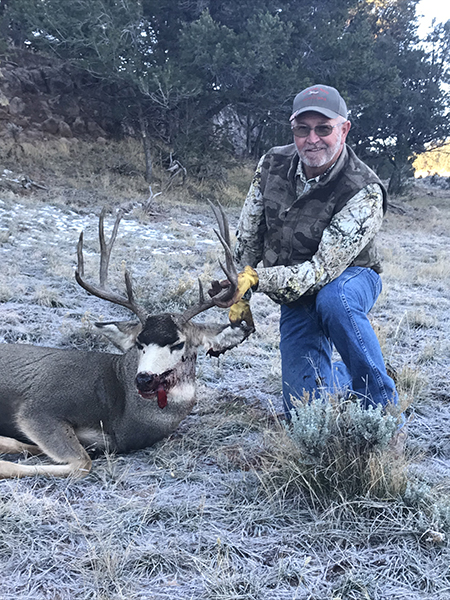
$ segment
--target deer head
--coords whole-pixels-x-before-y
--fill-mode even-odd
[[[167,405],[169,392],[183,387],[183,394],[194,392],[195,366],[198,347],[203,346],[210,355],[216,356],[241,343],[254,330],[243,324],[237,327],[230,324],[200,324],[192,321],[193,317],[232,298],[236,290],[238,274],[232,258],[228,221],[221,206],[212,206],[220,230],[215,232],[225,252],[225,265],[219,263],[231,285],[213,297],[206,299],[199,280],[199,302],[179,314],[169,313],[151,315],[135,301],[130,274],[127,270],[124,275],[126,295],[122,295],[112,292],[108,286],[108,269],[111,252],[123,213],[118,213],[109,242],[105,241],[104,228],[105,208],[101,214],[99,220],[100,259],[99,286],[84,281],[83,234],[81,232],[77,248],[78,264],[75,274],[77,283],[91,294],[108,301],[125,307],[136,315],[140,321],[112,322],[99,322],[94,325],[103,334],[118,348],[125,352],[133,348],[137,348],[138,356],[138,365],[135,383],[138,392],[144,399],[156,399],[161,409]]]

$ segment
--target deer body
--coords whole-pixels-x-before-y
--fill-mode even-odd
[[[18,450],[33,454],[44,453],[62,466],[44,465],[32,466],[0,461],[0,477],[17,477],[37,474],[60,475],[84,475],[91,469],[91,460],[84,448],[94,451],[106,450],[119,453],[124,453],[150,446],[170,434],[191,411],[195,403],[195,369],[198,345],[218,353],[223,350],[222,340],[226,338],[227,350],[232,339],[235,346],[249,334],[244,329],[221,325],[208,326],[189,323],[185,330],[177,331],[176,345],[184,347],[169,353],[163,363],[157,353],[156,373],[168,373],[160,391],[166,398],[160,407],[157,388],[152,389],[151,378],[155,373],[145,359],[158,344],[147,343],[142,351],[134,344],[122,354],[59,349],[24,345],[0,344],[0,452],[15,452],[8,439],[19,440]],[[115,323],[102,324],[117,345],[124,338]],[[173,322],[172,314],[149,318]],[[144,378],[143,390],[139,392],[139,375]],[[124,347],[130,346],[135,334],[129,337]],[[144,337],[151,337],[151,331],[144,330]],[[145,366],[145,372],[139,367],[143,361]]]
[[[0,350],[0,371],[9,373],[18,382],[13,393],[8,395],[9,390],[0,385],[3,415],[0,419],[0,434],[38,445],[47,454],[56,460],[61,459],[57,447],[53,452],[46,441],[49,428],[55,432],[57,440],[61,439],[59,429],[71,426],[82,444],[93,449],[125,452],[149,446],[169,434],[188,413],[193,405],[192,381],[188,385],[189,393],[169,400],[165,410],[160,409],[156,402],[142,398],[136,390],[134,380],[138,362],[137,349],[131,349],[124,355],[65,350],[29,346],[19,354],[17,346],[1,345]]]
[[[203,348],[210,354],[216,356],[242,342],[251,332],[246,325],[216,324],[199,324],[190,320],[193,316],[215,305],[215,300],[205,300],[201,291],[200,304],[180,314],[147,315],[133,300],[130,280],[126,277],[128,300],[85,283],[83,279],[79,247],[79,268],[76,280],[90,292],[108,300],[127,306],[139,316],[140,322],[102,322],[96,324],[96,329],[110,339],[122,354],[48,348],[28,345],[0,344],[0,453],[47,454],[57,465],[32,465],[0,460],[0,478],[35,475],[84,476],[90,471],[92,462],[86,449],[94,452],[104,450],[121,453],[148,447],[173,432],[192,409],[195,402],[195,369],[198,348]],[[226,250],[227,266],[230,261],[228,243],[221,240]],[[100,238],[102,244],[103,228],[101,219]]]

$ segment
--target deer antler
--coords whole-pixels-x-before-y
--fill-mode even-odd
[[[230,239],[229,224],[226,216],[220,203],[216,206],[209,202],[217,221],[220,231],[214,230],[223,247],[225,253],[226,265],[224,266],[220,260],[219,263],[227,278],[230,284],[216,295],[209,299],[205,299],[202,285],[199,279],[199,303],[187,309],[182,316],[185,321],[188,321],[197,315],[213,307],[227,302],[232,299],[237,290],[238,282],[238,273],[232,255],[230,244]]]
[[[125,272],[125,282],[127,297],[116,294],[107,289],[108,271],[111,251],[116,238],[119,225],[123,215],[121,209],[118,213],[109,242],[105,241],[104,228],[104,220],[106,213],[106,208],[103,208],[99,220],[100,261],[99,278],[100,283],[99,287],[88,283],[84,279],[83,237],[83,231],[80,235],[77,247],[77,268],[75,272],[75,277],[78,284],[88,292],[100,298],[125,307],[133,312],[139,319],[142,324],[145,324],[147,317],[147,312],[134,301],[131,278],[127,269]]]

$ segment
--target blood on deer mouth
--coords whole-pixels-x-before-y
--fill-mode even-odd
[[[151,399],[156,398],[160,408],[164,408],[167,404],[167,395],[169,391],[173,386],[175,382],[173,376],[174,372],[173,368],[161,374],[138,373],[136,377],[136,385],[138,393],[145,399]]]

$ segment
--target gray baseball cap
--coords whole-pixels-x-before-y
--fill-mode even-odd
[[[329,118],[337,118],[340,116],[347,120],[347,107],[345,102],[337,90],[332,87],[324,85],[314,85],[307,88],[295,96],[293,104],[293,112],[289,120],[292,120],[300,114],[310,111],[318,112]]]

